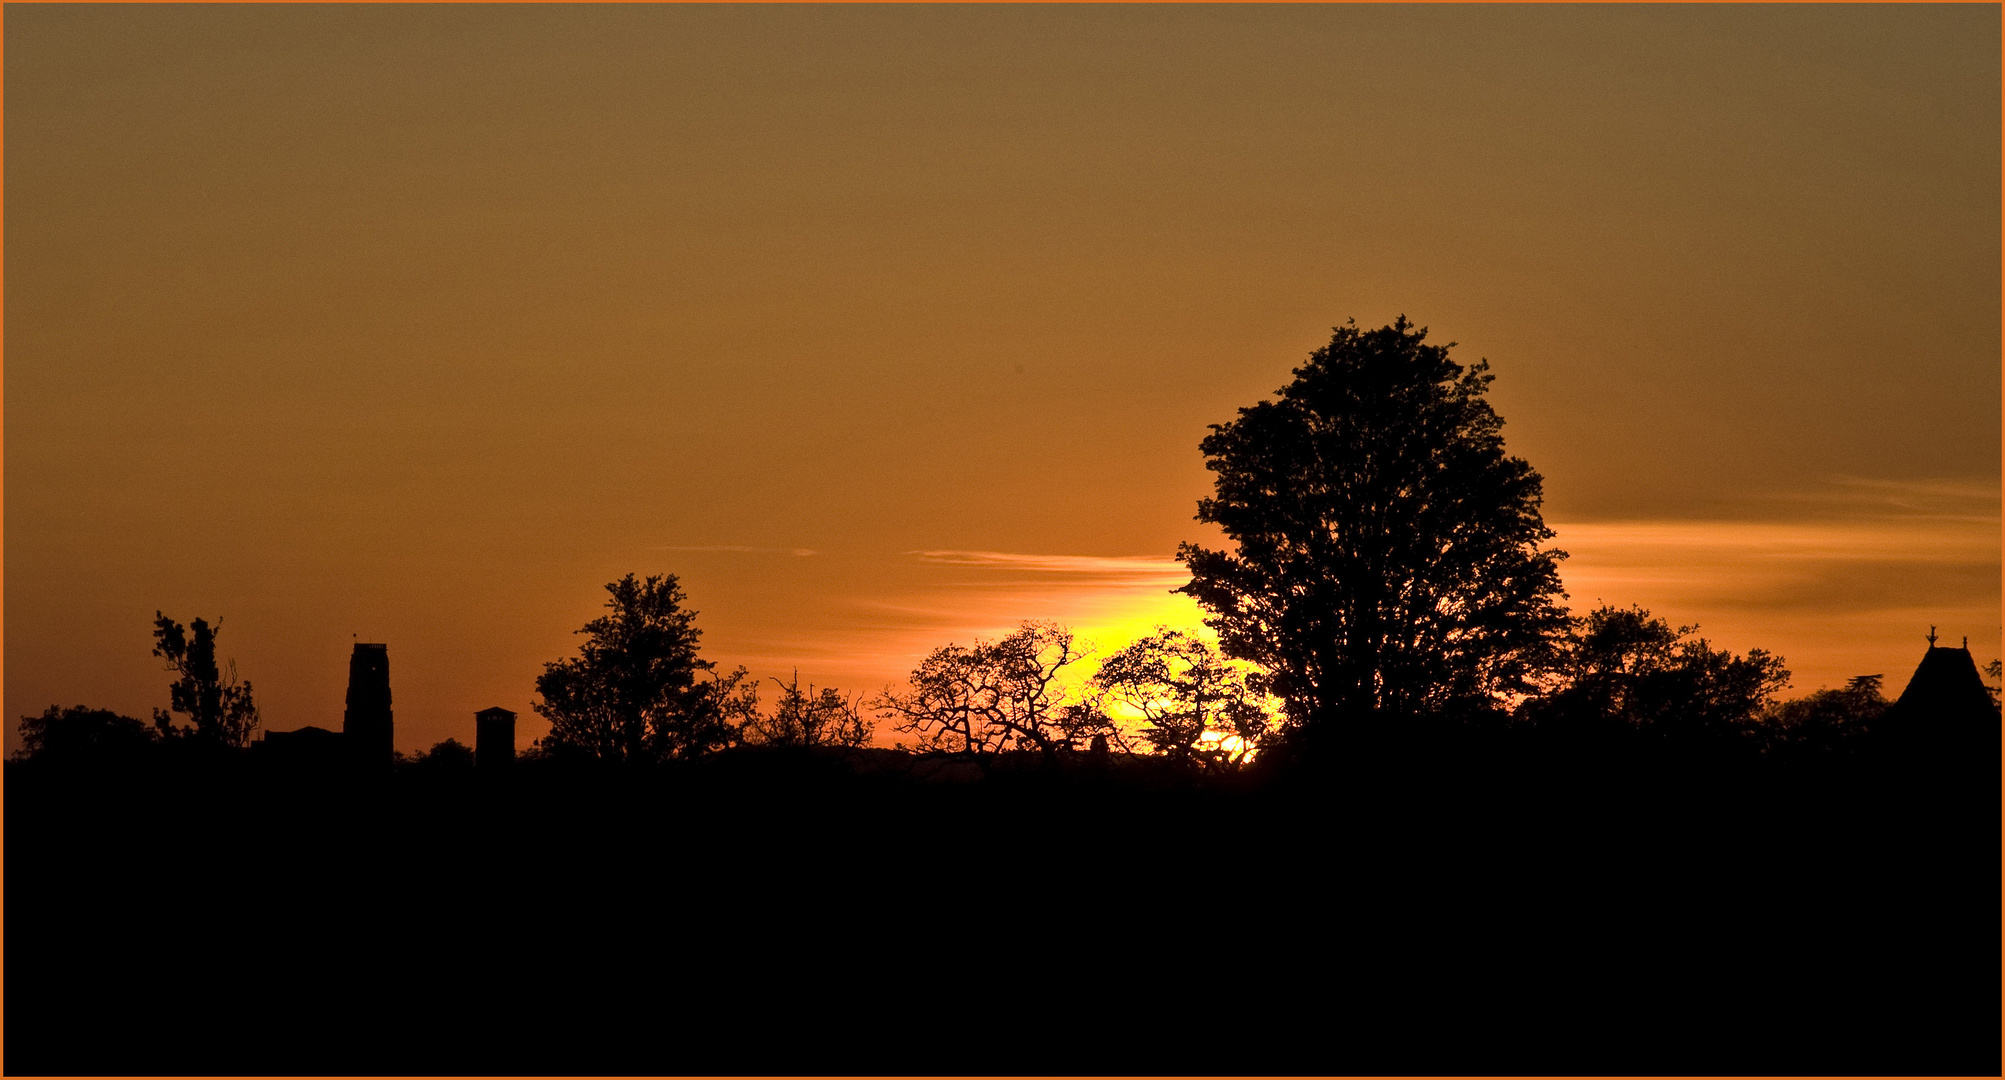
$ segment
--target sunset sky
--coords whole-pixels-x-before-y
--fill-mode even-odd
[[[5,707],[11,719],[60,703],[149,715],[169,681],[149,652],[152,615],[223,617],[222,650],[255,685],[267,728],[339,727],[350,644],[388,643],[400,750],[471,737],[476,709],[512,707],[533,739],[532,683],[625,572],[679,574],[715,662],[860,691],[900,679],[928,649],[1050,617],[1111,649],[1157,622],[1195,623],[1172,555],[1179,541],[1219,542],[1191,518],[1210,481],[1197,447],[1207,428],[1277,389],[1337,323],[1412,317],[1465,363],[1488,357],[1508,448],[1540,470],[1573,605],[1638,603],[1727,647],[1781,652],[1801,694],[1867,672],[1902,687],[1933,624],[1984,662],[2000,654],[2000,9],[1996,6],[135,6],[11,6],[5,13]]]

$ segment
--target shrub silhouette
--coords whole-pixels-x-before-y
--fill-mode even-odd
[[[857,700],[845,696],[833,688],[822,688],[818,693],[811,683],[803,692],[797,669],[790,681],[772,680],[781,692],[771,714],[755,712],[746,720],[740,736],[749,743],[779,747],[860,747],[869,745],[875,726],[860,713]]]
[[[78,705],[66,709],[51,705],[42,715],[22,717],[19,726],[22,744],[14,756],[15,760],[38,760],[72,762],[140,761],[150,755],[158,744],[159,734],[142,721],[106,710]]]
[[[1742,656],[1714,648],[1690,626],[1675,628],[1641,608],[1620,609],[1604,605],[1578,620],[1561,648],[1563,681],[1556,691],[1525,703],[1519,715],[1552,737],[1584,746],[1632,738],[1675,748],[1757,746],[1761,733],[1756,726],[1773,695],[1789,683],[1782,659],[1757,648]]]

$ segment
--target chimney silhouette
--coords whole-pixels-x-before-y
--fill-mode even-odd
[[[357,643],[353,645],[343,724],[343,735],[351,760],[367,769],[388,769],[394,754],[394,732],[386,643]]]
[[[476,768],[485,771],[506,767],[515,760],[515,731],[516,713],[498,706],[476,712]]]

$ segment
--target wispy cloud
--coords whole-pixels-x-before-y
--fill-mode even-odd
[[[1667,569],[1697,562],[1715,568],[1807,563],[1871,562],[1917,564],[1968,563],[1996,566],[2000,532],[1997,519],[1959,517],[1831,522],[1651,521],[1553,523],[1558,545],[1574,555],[1569,568],[1585,559]]]
[[[874,622],[936,645],[946,641],[998,636],[1026,619],[1047,619],[1070,627],[1100,650],[1122,645],[1159,623],[1194,629],[1201,625],[1199,609],[1191,599],[1171,592],[1191,579],[1187,569],[1172,558],[1145,556],[1085,556],[937,549],[907,552],[921,565],[935,569],[911,592],[881,597],[868,605]]]
[[[1969,633],[1974,648],[1996,656],[2000,633],[2000,528],[1996,515],[1891,514],[1860,518],[1784,522],[1712,521],[1555,522],[1556,544],[1571,554],[1560,570],[1574,610],[1580,613],[1602,602],[1620,606],[1638,604],[1675,623],[1696,623],[1720,644],[1733,648],[1764,647],[1786,655],[1800,690],[1840,684],[1851,673],[1903,671],[1914,662],[1915,643],[1932,624],[1954,637]]]
[[[1132,585],[1179,585],[1189,579],[1188,571],[1174,559],[1143,556],[1112,557],[1068,555],[1039,555],[986,551],[946,550],[923,550],[909,553],[930,564],[1045,575],[1061,580],[1066,577],[1119,580]]]
[[[1780,501],[1803,507],[1845,511],[1850,517],[1863,513],[1884,517],[1983,522],[2000,521],[2001,491],[1996,480],[1981,478],[1938,478],[1911,480],[1894,480],[1834,475],[1819,490],[1790,493],[1779,497]]]
[[[803,548],[735,545],[668,545],[653,547],[649,550],[700,552],[719,552],[786,555],[796,557],[805,557],[817,554],[815,550]]]

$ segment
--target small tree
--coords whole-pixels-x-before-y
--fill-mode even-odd
[[[201,617],[194,620],[188,629],[156,611],[154,656],[164,659],[167,670],[178,677],[170,686],[171,711],[189,717],[193,729],[175,728],[170,711],[154,709],[154,722],[163,738],[185,733],[200,741],[233,748],[246,746],[260,722],[250,681],[238,682],[234,659],[218,668],[215,643],[220,631],[220,618],[213,627]]]
[[[797,669],[790,681],[772,680],[782,693],[771,714],[753,713],[741,733],[746,741],[764,745],[792,747],[861,747],[869,744],[875,727],[860,713],[858,700],[846,697],[834,688],[822,688],[818,693],[811,683],[803,692]]]
[[[1070,631],[1049,623],[1029,622],[997,642],[977,641],[973,647],[949,645],[934,651],[911,674],[909,692],[887,690],[869,703],[898,731],[917,735],[917,749],[966,755],[982,762],[1005,750],[1038,750],[1051,762],[1059,751],[1083,748],[1096,735],[1118,737],[1114,723],[1061,681],[1061,674],[1085,657]]]
[[[713,663],[697,657],[698,630],[675,575],[651,576],[642,581],[629,574],[607,586],[609,614],[593,620],[577,632],[587,636],[578,657],[549,663],[535,685],[541,699],[531,706],[553,725],[545,741],[549,749],[569,746],[605,761],[644,762],[694,757],[729,745],[756,698],[742,668],[718,677]]]
[[[158,742],[158,734],[142,721],[106,710],[75,706],[65,709],[51,705],[41,716],[22,716],[20,723],[21,747],[14,756],[17,760],[95,761],[139,759],[148,754]]]
[[[1853,750],[1892,704],[1882,694],[1882,675],[1864,675],[1852,677],[1842,689],[1818,691],[1806,697],[1772,704],[1762,714],[1762,729],[1767,741],[1766,750],[1773,754],[1821,756],[1843,754]]]
[[[413,766],[427,772],[446,773],[469,773],[475,768],[475,751],[452,737],[433,745],[428,751],[410,760]]]
[[[1092,683],[1110,700],[1140,715],[1147,725],[1139,734],[1158,752],[1178,761],[1199,763],[1207,767],[1233,767],[1247,760],[1270,731],[1271,717],[1257,688],[1258,673],[1230,663],[1216,648],[1200,638],[1159,626],[1156,631],[1113,654],[1102,664]]]
[[[1565,682],[1557,691],[1526,703],[1524,715],[1549,731],[1584,736],[1597,729],[1683,745],[1727,745],[1759,734],[1755,726],[1773,695],[1788,685],[1789,675],[1781,658],[1757,648],[1742,656],[1713,648],[1705,639],[1693,637],[1696,626],[1673,627],[1640,608],[1620,609],[1604,606],[1578,620],[1563,649]]]

